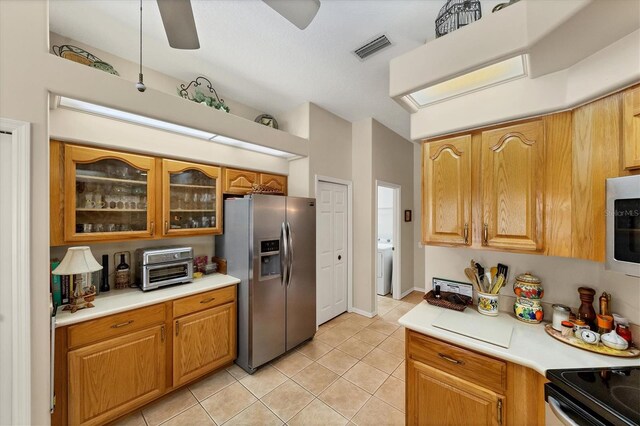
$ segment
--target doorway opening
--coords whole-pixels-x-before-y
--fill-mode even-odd
[[[380,296],[389,296],[395,299],[401,299],[401,262],[400,213],[401,189],[399,185],[376,180],[376,187],[376,279],[375,288],[376,294]]]

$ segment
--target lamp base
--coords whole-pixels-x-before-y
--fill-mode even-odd
[[[70,310],[72,314],[81,309],[95,307],[92,303],[95,299],[96,295],[96,291],[95,286],[91,286],[88,292],[80,296],[72,296],[70,303],[63,308],[63,310]]]

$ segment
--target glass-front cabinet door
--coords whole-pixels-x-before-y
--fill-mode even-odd
[[[181,235],[214,234],[222,233],[222,200],[221,169],[218,167],[164,159],[162,163],[163,201],[162,217],[163,223],[163,235]]]
[[[93,148],[65,145],[65,171],[64,232],[66,241],[86,241],[119,240],[131,238],[151,238],[155,231],[155,160],[150,157]]]

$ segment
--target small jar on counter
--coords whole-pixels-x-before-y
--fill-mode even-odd
[[[571,312],[570,308],[564,305],[558,304],[553,304],[553,314],[552,327],[558,331],[562,331],[562,321],[568,321]]]

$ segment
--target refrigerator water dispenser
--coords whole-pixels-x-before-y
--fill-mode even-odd
[[[267,279],[271,279],[280,276],[281,273],[280,256],[279,246],[280,240],[267,240],[260,243],[261,248],[260,253],[260,280]]]

